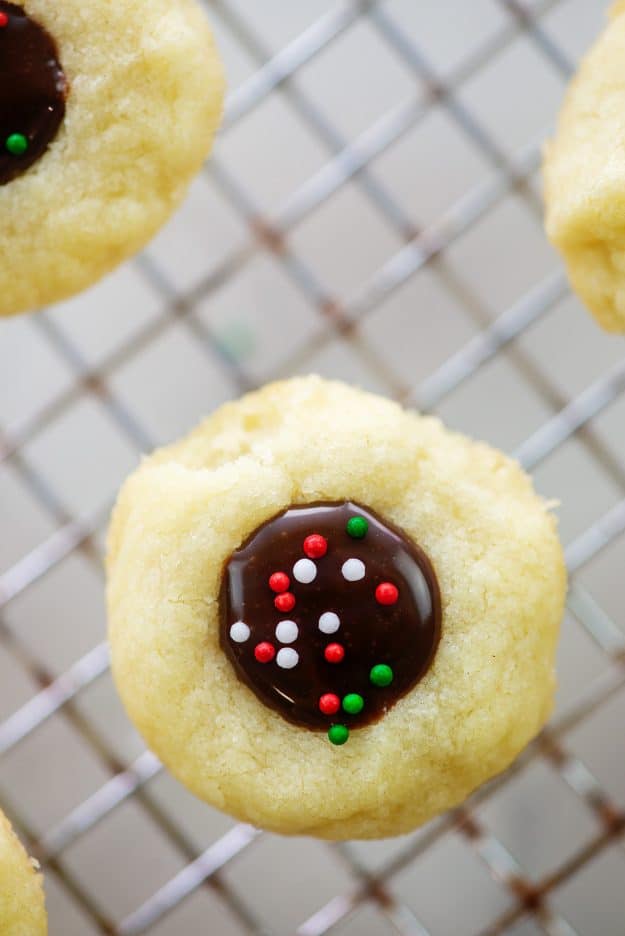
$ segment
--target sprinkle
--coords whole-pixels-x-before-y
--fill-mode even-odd
[[[340,644],[336,643],[332,643],[327,645],[324,651],[324,656],[327,662],[334,664],[339,663],[344,659],[345,653],[345,648]]]
[[[233,624],[230,629],[230,636],[233,641],[237,643],[244,643],[249,639],[251,631],[248,625],[242,621],[238,621]]]
[[[319,708],[322,713],[328,715],[333,715],[339,710],[341,702],[338,696],[332,693],[326,693],[319,698]]]
[[[287,644],[294,642],[297,638],[299,633],[297,624],[291,620],[284,620],[279,622],[276,628],[275,633],[277,639],[280,643]]]
[[[386,687],[390,685],[394,678],[393,670],[387,664],[378,664],[373,667],[370,672],[370,680],[372,684],[378,687]]]
[[[7,138],[5,145],[9,153],[16,156],[24,155],[28,149],[29,145],[28,139],[25,135],[18,133],[14,133]]]
[[[343,698],[342,705],[345,712],[355,715],[360,713],[364,707],[364,700],[362,696],[356,693],[350,693]]]
[[[293,577],[299,582],[303,584],[309,584],[316,578],[317,570],[315,563],[307,558],[298,560],[293,567]]]
[[[354,558],[350,558],[343,563],[342,568],[342,575],[347,581],[354,582],[363,579],[365,575],[365,565],[360,559]]]
[[[328,738],[331,743],[338,746],[345,744],[349,737],[349,731],[346,726],[337,724],[331,727],[328,732]]]
[[[277,655],[277,662],[278,666],[284,669],[291,669],[298,665],[299,659],[298,652],[291,648],[281,648]]]
[[[346,525],[346,529],[349,536],[356,539],[361,539],[365,537],[368,531],[369,523],[363,516],[355,516],[350,518]]]
[[[397,587],[393,584],[389,582],[383,582],[377,586],[375,593],[376,601],[382,605],[392,605],[397,602],[399,594]]]
[[[274,572],[269,579],[269,586],[272,591],[279,593],[286,592],[290,585],[289,577],[283,572]]]
[[[304,539],[303,548],[305,555],[311,559],[324,557],[323,556],[327,553],[328,545],[326,538],[319,534],[311,534]]]
[[[277,610],[283,613],[290,612],[295,607],[296,601],[295,596],[290,592],[284,592],[276,596],[274,600],[274,604]]]
[[[327,611],[320,616],[318,624],[319,629],[322,633],[329,634],[335,633],[340,628],[340,618],[335,612]]]
[[[9,22],[9,18],[7,14],[1,11],[0,16],[0,28],[3,28],[7,26]]]
[[[257,644],[254,650],[254,654],[257,661],[261,663],[268,663],[272,661],[276,652],[274,646],[268,642],[262,642]]]

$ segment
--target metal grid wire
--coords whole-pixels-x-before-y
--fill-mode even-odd
[[[115,388],[115,374],[177,323],[205,357],[206,366],[224,369],[235,393],[256,385],[238,354],[208,326],[197,309],[260,254],[268,254],[316,313],[314,328],[268,377],[306,370],[308,362],[339,336],[365,368],[399,400],[433,411],[496,357],[506,353],[548,407],[549,416],[513,453],[531,471],[575,437],[621,494],[569,541],[565,555],[572,576],[568,610],[609,664],[593,679],[581,684],[548,727],[504,775],[476,793],[469,802],[399,845],[390,859],[372,869],[352,845],[323,844],[334,864],[344,865],[351,883],[299,920],[295,930],[302,936],[339,932],[365,907],[374,909],[380,930],[415,936],[436,935],[396,884],[402,873],[420,861],[453,831],[507,895],[503,909],[478,930],[483,934],[540,932],[560,936],[583,935],[553,896],[612,846],[623,850],[624,805],[602,785],[568,742],[572,731],[616,697],[625,684],[625,633],[577,574],[625,532],[625,464],[606,443],[594,422],[625,392],[625,355],[578,393],[567,397],[537,365],[521,339],[568,295],[564,273],[556,268],[494,319],[475,290],[447,259],[454,244],[512,192],[538,220],[542,208],[533,180],[540,161],[540,140],[531,141],[510,157],[463,99],[462,89],[522,35],[546,67],[565,80],[573,67],[545,20],[564,0],[498,0],[499,27],[443,76],[430,62],[427,32],[418,45],[390,4],[373,0],[341,0],[275,54],[270,54],[251,22],[228,0],[207,2],[255,67],[228,99],[222,139],[275,93],[281,93],[326,153],[322,165],[271,212],[261,210],[243,178],[230,169],[218,150],[205,171],[244,226],[244,237],[189,290],[180,291],[151,252],[135,261],[135,269],[164,300],[158,313],[93,365],[54,316],[45,312],[32,319],[32,326],[72,372],[74,379],[24,418],[0,431],[0,462],[10,465],[49,520],[51,531],[0,574],[0,645],[39,688],[0,724],[0,763],[56,714],[65,719],[106,769],[110,778],[42,834],[34,830],[20,809],[19,790],[3,786],[4,806],[20,826],[31,850],[95,932],[132,936],[162,926],[195,893],[205,887],[226,906],[238,933],[269,934],[275,931],[236,886],[236,859],[266,836],[245,824],[233,824],[201,853],[151,790],[150,782],[162,771],[156,756],[146,751],[127,764],[80,706],[80,697],[108,671],[108,647],[102,641],[58,676],[5,617],[12,604],[74,553],[101,573],[100,534],[111,504],[86,516],[68,511],[64,497],[23,452],[79,400],[93,396],[136,451],[148,451],[158,442]],[[365,22],[418,82],[419,93],[391,109],[354,139],[343,134],[296,77],[335,41]],[[105,899],[84,884],[64,854],[131,799],[140,806],[179,858],[179,870],[120,919],[110,918]],[[436,106],[480,154],[490,171],[422,230],[372,167],[376,159],[421,123]],[[414,388],[367,337],[363,326],[385,301],[427,266],[474,321],[474,335]],[[545,763],[595,820],[594,830],[540,875],[525,867],[491,827],[483,809],[530,764]],[[400,241],[400,247],[345,300],[327,285],[293,243],[292,231],[348,184],[354,184]],[[622,932],[599,920],[593,934]],[[221,933],[220,925],[207,920],[200,932]],[[459,908],[455,932],[463,932],[463,908]],[[444,885],[452,896],[457,882],[448,879]],[[276,932],[284,932],[275,909]]]

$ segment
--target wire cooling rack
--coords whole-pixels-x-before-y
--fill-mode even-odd
[[[625,759],[621,737],[625,709],[625,633],[621,604],[625,545],[625,344],[601,333],[569,293],[563,270],[543,239],[538,171],[542,144],[575,61],[598,29],[602,11],[596,0],[345,0],[287,4],[282,0],[213,0],[208,5],[233,83],[216,153],[179,216],[145,253],[92,292],[58,309],[5,323],[0,330],[0,494],[4,541],[0,546],[0,790],[2,803],[45,870],[52,935],[117,934],[344,934],[622,936],[625,932]],[[142,746],[119,708],[109,676],[102,607],[103,531],[116,488],[141,453],[181,433],[216,404],[267,379],[310,370],[346,377],[443,416],[450,424],[515,452],[546,496],[562,498],[561,521],[571,585],[560,656],[560,696],[554,719],[504,776],[477,792],[467,804],[410,836],[383,843],[332,844],[280,839],[220,816],[181,789]]]

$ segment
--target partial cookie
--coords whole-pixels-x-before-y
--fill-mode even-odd
[[[376,838],[406,832],[460,802],[477,786],[505,768],[544,724],[553,703],[555,650],[565,591],[565,571],[554,519],[519,466],[495,450],[448,431],[436,420],[405,411],[393,402],[313,376],[272,385],[221,408],[185,440],[151,455],[125,484],[115,509],[109,537],[108,604],[114,678],[129,714],[150,745],[181,781],[206,801],[242,819],[278,832],[333,838]]]
[[[614,332],[625,332],[625,121],[625,4],[622,0],[613,7],[609,24],[586,57],[571,84],[560,117],[556,137],[546,148],[544,166],[547,235],[565,258],[572,286],[605,329]]]
[[[29,858],[5,816],[0,811],[0,933],[4,936],[46,936],[48,930],[44,899],[43,882],[34,862]]]
[[[0,267],[0,315],[18,313],[60,300],[86,288],[145,245],[176,208],[209,151],[221,112],[224,86],[222,70],[208,24],[196,0],[115,0],[18,0],[12,3],[0,1],[0,252],[5,260]]]

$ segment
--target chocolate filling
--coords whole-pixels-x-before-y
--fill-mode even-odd
[[[375,722],[425,675],[436,652],[441,630],[441,599],[434,568],[423,551],[396,528],[365,507],[349,502],[294,506],[258,528],[225,564],[220,599],[220,643],[239,677],[262,702],[294,724],[311,729],[330,729],[334,724],[353,729]],[[343,743],[348,733],[338,729],[333,743]]]
[[[5,185],[28,170],[45,152],[57,133],[64,116],[68,84],[58,58],[56,43],[45,29],[27,15],[22,7],[8,2],[0,2],[0,185]]]

